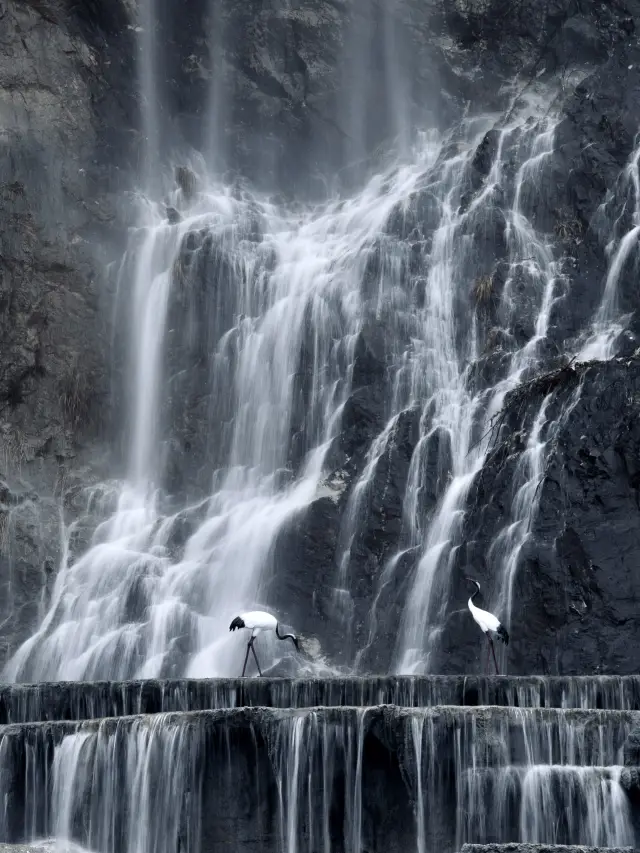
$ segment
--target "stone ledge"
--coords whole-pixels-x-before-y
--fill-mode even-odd
[[[553,707],[623,710],[640,710],[640,676],[532,677],[488,676],[373,676],[372,677],[207,679],[147,680],[120,682],[68,682],[8,685],[0,686],[0,724],[54,720],[77,720],[145,714],[259,706],[277,708],[396,705],[406,707],[460,706]]]
[[[460,853],[633,853],[634,847],[595,847],[575,845],[561,845],[526,843],[509,843],[505,844],[464,844]]]

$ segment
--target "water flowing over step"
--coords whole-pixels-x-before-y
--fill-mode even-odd
[[[640,676],[525,677],[505,676],[374,676],[370,677],[220,679],[202,680],[149,680],[122,682],[70,682],[0,686],[0,724],[52,720],[77,720],[179,711],[192,711],[250,706],[281,708],[299,708],[321,706],[354,706],[365,707],[387,704],[411,707],[429,707],[438,705],[581,708],[585,709],[640,710]]]
[[[605,853],[632,853],[633,847],[611,847],[605,848],[580,845],[557,845],[526,843],[513,843],[509,844],[464,844],[460,853]]]
[[[0,801],[6,805],[1,815],[0,841],[19,842],[48,837],[66,838],[95,851],[162,853],[237,849],[263,851],[343,850],[348,851],[457,851],[465,841],[505,841],[574,842],[605,846],[626,846],[634,843],[632,804],[621,782],[624,742],[640,720],[638,711],[519,708],[403,707],[290,709],[244,708],[93,720],[5,725],[0,731]]]
[[[29,844],[0,844],[0,853],[88,853],[81,846],[65,841],[61,842],[55,839],[45,839]]]

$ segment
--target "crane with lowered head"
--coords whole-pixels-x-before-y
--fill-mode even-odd
[[[251,633],[248,641],[242,674],[244,678],[250,650],[252,652],[257,666],[259,675],[262,676],[262,674],[253,643],[260,632],[273,631],[279,640],[291,639],[295,647],[299,651],[299,640],[294,634],[280,634],[278,619],[267,611],[249,611],[238,615],[232,620],[229,630],[249,629]]]

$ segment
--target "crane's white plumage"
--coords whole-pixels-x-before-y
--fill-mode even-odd
[[[258,668],[258,673],[262,675],[254,646],[254,641],[257,635],[262,631],[273,631],[279,640],[291,639],[297,650],[299,646],[298,638],[292,634],[280,634],[278,621],[275,616],[265,611],[248,611],[237,616],[233,619],[230,625],[230,631],[242,629],[248,629],[252,632],[247,645],[246,655],[242,673],[244,677],[250,650],[252,652]]]
[[[473,618],[484,633],[490,632],[497,632],[501,624],[495,615],[478,607],[473,604],[472,598],[469,597],[468,606]]]
[[[235,628],[243,628],[252,629],[254,635],[264,630],[270,630],[275,631],[278,624],[277,619],[271,614],[265,611],[250,611],[245,613],[239,614],[234,621],[240,620],[243,624],[242,625],[236,624]],[[236,630],[232,626],[229,630]]]

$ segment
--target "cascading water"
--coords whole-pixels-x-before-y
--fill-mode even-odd
[[[207,161],[217,173],[222,171],[226,165],[227,157],[224,129],[228,105],[225,98],[225,89],[228,84],[225,74],[225,67],[222,60],[222,50],[225,39],[224,28],[225,24],[220,0],[210,0],[209,11],[210,53],[211,80],[209,90],[209,100],[207,114],[208,119],[205,124],[206,136],[203,146],[203,151],[207,152]]]
[[[394,207],[416,187],[424,171],[419,161],[372,181],[358,198],[300,218],[248,196],[237,200],[227,191],[203,195],[178,226],[159,221],[134,234],[124,265],[133,271],[135,395],[130,485],[124,488],[115,514],[97,527],[91,549],[59,572],[49,612],[38,632],[18,652],[7,670],[10,678],[26,679],[152,676],[171,671],[193,675],[233,674],[243,652],[227,629],[232,615],[259,600],[261,582],[276,535],[285,523],[316,496],[323,477],[323,459],[338,426],[340,411],[348,393],[356,338],[365,310],[373,310],[387,298],[386,282],[367,308],[360,289],[368,252]],[[227,290],[215,296],[220,310],[215,319],[212,366],[215,400],[230,402],[233,418],[230,430],[218,421],[213,437],[220,468],[201,524],[186,543],[181,561],[172,561],[168,546],[178,516],[163,517],[154,483],[162,479],[164,382],[168,303],[178,289],[199,284],[197,277],[206,267],[208,253],[221,253],[228,273]],[[306,355],[310,377],[304,422],[308,452],[296,477],[283,489],[279,482],[288,471],[297,368],[306,333],[311,335],[312,348]],[[195,248],[187,270],[184,254],[188,236],[198,229],[209,236]],[[188,660],[177,665],[171,658],[178,637],[189,649]],[[253,237],[257,219],[263,232]]]
[[[99,851],[218,850],[229,844],[229,833],[240,832],[239,845],[259,836],[262,850],[304,851],[341,849],[355,853],[368,849],[460,850],[463,841],[502,841],[516,838],[551,843],[577,839],[589,845],[623,846],[635,843],[630,804],[621,782],[620,754],[626,737],[638,720],[638,712],[438,707],[414,710],[389,706],[368,708],[247,709],[125,718],[80,724],[67,722],[7,728],[2,732],[0,795],[10,806],[0,820],[0,838],[32,838],[51,833]],[[25,788],[17,783],[27,770],[30,782]]]
[[[446,202],[457,212],[454,217],[444,207],[444,218],[434,237],[428,283],[431,292],[442,294],[440,305],[452,300],[454,283],[460,280],[470,264],[456,247],[470,227],[487,226],[495,212],[495,195],[502,192],[501,157],[506,146],[514,146],[525,156],[513,183],[513,201],[506,217],[505,230],[508,270],[501,298],[501,311],[508,329],[513,324],[513,288],[526,282],[542,295],[533,317],[533,335],[512,355],[506,376],[492,388],[474,395],[469,392],[469,375],[459,367],[455,374],[450,374],[458,359],[452,301],[447,311],[447,327],[437,330],[433,347],[438,347],[443,359],[439,373],[445,380],[438,381],[436,393],[429,396],[423,419],[426,445],[432,436],[444,439],[451,455],[450,481],[426,534],[423,554],[417,566],[413,588],[409,594],[404,620],[397,667],[399,672],[428,671],[434,666],[434,652],[446,615],[448,581],[460,535],[468,492],[483,464],[490,447],[491,426],[509,391],[516,387],[526,369],[535,364],[538,344],[544,339],[555,294],[557,277],[552,251],[528,220],[525,211],[535,186],[541,182],[545,161],[553,149],[554,124],[543,120],[501,130],[494,160],[485,188],[471,204],[465,207],[459,197],[475,146],[458,164],[458,172],[444,191],[452,198]],[[469,328],[469,338],[463,352],[472,362],[479,358],[476,319]],[[421,467],[419,463],[413,467],[414,478],[407,491],[412,513],[416,512],[415,497],[423,486],[420,481]],[[417,519],[409,529],[421,530]],[[482,290],[481,279],[476,285],[477,292]],[[493,287],[489,278],[484,286]]]
[[[616,341],[624,327],[618,306],[618,283],[625,266],[634,254],[640,234],[640,136],[636,141],[636,146],[627,166],[620,177],[617,195],[622,195],[624,202],[622,210],[613,223],[613,236],[608,245],[608,250],[612,255],[605,282],[602,298],[593,321],[591,332],[578,354],[578,359],[582,361],[611,359]],[[606,219],[607,207],[612,203],[613,193],[604,203],[599,212],[604,214]]]
[[[198,679],[119,682],[72,682],[6,686],[0,690],[0,724],[53,720],[79,720],[181,711],[251,707],[295,708],[348,706],[371,707],[378,705],[395,705],[403,707],[429,707],[442,705],[527,707],[623,710],[640,711],[640,676],[520,677],[468,676],[358,676],[318,678],[310,676],[296,679]]]
[[[164,113],[159,18],[175,22],[156,0],[139,0],[135,5],[142,139],[137,222],[117,272],[114,340],[122,341],[128,456],[124,480],[88,489],[86,515],[67,526],[55,587],[37,630],[13,655],[4,673],[13,684],[0,687],[0,841],[27,842],[52,836],[70,851],[76,842],[98,853],[333,853],[458,853],[463,843],[535,842],[619,846],[637,843],[640,678],[427,676],[446,664],[446,630],[466,605],[453,595],[465,558],[465,525],[475,486],[501,449],[512,487],[486,542],[488,606],[511,628],[519,563],[534,529],[550,451],[583,392],[581,382],[565,397],[548,387],[518,414],[518,436],[509,435],[511,403],[527,384],[571,358],[554,316],[570,293],[556,211],[544,194],[555,177],[562,114],[545,84],[530,79],[502,115],[464,115],[448,132],[415,134],[410,20],[402,2],[353,1],[335,58],[343,85],[335,93],[348,197],[314,205],[287,204],[218,179],[232,159],[227,128],[248,105],[227,89],[245,71],[249,101],[260,88],[286,93],[301,124],[318,108],[299,34],[322,16],[285,3],[261,4],[256,40],[284,33],[278,65],[260,43],[262,74],[228,46],[249,7],[204,1],[208,67],[198,66],[206,90],[199,138],[203,156],[190,152],[169,186],[166,133],[176,117]],[[575,330],[576,362],[611,358],[621,329],[617,287],[635,252],[640,229],[639,147],[599,212],[612,251],[601,304],[590,329]],[[239,610],[267,607],[305,636],[307,616],[332,644],[331,654],[312,659],[267,635],[258,637],[263,670],[299,677],[238,679],[245,643],[227,627]],[[305,555],[318,546],[314,529],[296,552],[308,518],[332,528],[331,554],[310,591]],[[397,161],[372,176],[369,155],[384,139],[393,138]],[[277,140],[265,136],[257,170],[272,171]],[[366,676],[370,659],[401,675]],[[331,30],[339,18],[333,1],[323,23]],[[386,488],[402,491],[389,514]]]
[[[160,159],[160,124],[157,64],[156,27],[157,20],[155,0],[139,0],[137,6],[138,57],[137,66],[141,101],[142,133],[143,140],[140,161],[142,185],[147,193],[154,193],[158,186]]]
[[[550,399],[545,398],[532,427],[527,443],[527,448],[520,458],[514,480],[514,493],[511,512],[513,521],[501,531],[489,550],[488,557],[491,562],[502,567],[504,578],[502,585],[503,596],[499,602],[499,612],[504,613],[505,624],[511,625],[511,606],[513,585],[520,552],[529,534],[531,522],[536,510],[536,503],[543,475],[544,450],[546,442],[542,440],[541,435],[546,424],[546,411]]]
[[[536,223],[536,212],[554,142],[556,123],[532,102],[510,112],[509,122],[497,130],[495,118],[467,119],[448,136],[423,136],[411,162],[374,177],[354,198],[299,212],[278,206],[239,187],[225,188],[183,170],[171,199],[179,221],[168,221],[162,205],[145,201],[143,225],[134,230],[119,272],[120,313],[130,322],[131,405],[129,478],[121,489],[115,512],[97,525],[90,548],[78,556],[67,547],[49,609],[37,632],[18,650],[5,670],[10,680],[232,675],[240,668],[242,649],[226,629],[237,611],[268,604],[268,581],[280,571],[272,562],[278,538],[313,501],[329,493],[327,458],[340,432],[342,413],[352,391],[358,340],[369,323],[385,323],[384,366],[390,391],[383,407],[385,420],[363,455],[362,472],[349,491],[337,548],[332,611],[347,666],[376,646],[378,600],[412,552],[421,554],[408,582],[392,669],[399,672],[428,672],[438,668],[438,643],[448,616],[451,574],[457,558],[469,494],[492,446],[492,426],[509,394],[529,377],[544,356],[552,308],[566,291],[545,222]],[[418,435],[409,466],[399,548],[378,574],[378,592],[370,612],[366,650],[351,643],[355,603],[350,566],[382,458],[391,450],[403,418],[420,412]],[[544,447],[538,439],[548,402],[543,402],[519,466],[512,516],[492,546],[502,565],[490,588],[495,601],[508,611],[519,554],[536,509],[528,494],[535,494],[544,466]],[[196,441],[214,473],[212,486],[205,481],[188,488],[188,475],[178,470],[179,490],[200,492],[195,505],[176,513],[163,488],[184,462],[171,462],[176,443]],[[181,395],[201,400],[203,382],[212,390],[195,431],[183,438]],[[485,338],[507,340],[489,382],[478,381],[476,367],[486,357]],[[478,178],[478,151],[493,140],[485,177]],[[487,237],[501,249],[498,262],[482,253]],[[426,225],[408,226],[417,204]],[[283,650],[272,644],[268,651],[274,664]],[[434,455],[439,478],[432,481]]]

